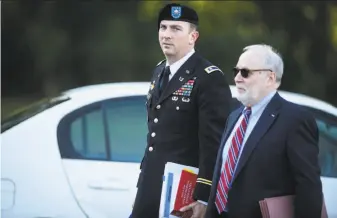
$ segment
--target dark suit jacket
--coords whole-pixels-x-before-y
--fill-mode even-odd
[[[165,61],[161,63],[155,68],[148,95],[147,107],[148,115],[148,129],[147,146],[141,166],[141,171],[138,183],[138,189],[132,215],[133,218],[158,218],[163,174],[166,162],[172,162],[197,167],[199,168],[198,180],[193,194],[194,200],[208,201],[216,158],[226,121],[231,109],[231,94],[229,86],[225,79],[225,75],[216,67],[211,67],[212,63],[203,58],[196,52],[185,62],[171,79],[163,93],[159,97],[158,90],[158,85],[165,66]]]
[[[232,186],[229,192],[228,201],[228,210],[227,217],[232,218],[258,218],[262,217],[260,211],[258,201],[270,197],[296,194],[295,207],[296,218],[320,218],[322,205],[322,187],[320,177],[320,169],[318,163],[318,155],[319,151],[318,146],[318,129],[314,119],[311,114],[299,106],[284,100],[277,92],[265,109],[249,137],[239,160],[237,169],[234,175]],[[220,217],[217,212],[214,204],[216,191],[221,169],[223,148],[234,126],[241,114],[243,107],[230,114],[223,136],[216,163],[210,197],[206,214],[206,218],[211,218]]]

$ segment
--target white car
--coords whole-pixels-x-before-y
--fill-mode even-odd
[[[30,218],[37,217],[80,218],[84,217],[97,218],[125,218],[129,217],[136,190],[136,184],[139,173],[139,165],[146,146],[147,120],[145,102],[150,83],[144,82],[94,85],[70,90],[63,93],[58,97],[44,100],[24,109],[7,119],[2,121],[1,130],[2,143],[1,148],[1,213],[3,218]],[[302,105],[312,112],[316,118],[320,131],[320,161],[324,194],[329,217],[337,217],[337,108],[322,101],[298,94],[280,91],[281,95],[288,100]],[[233,97],[237,96],[235,88],[231,87]]]

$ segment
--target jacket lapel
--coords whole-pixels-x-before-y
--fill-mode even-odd
[[[191,78],[193,77],[194,73],[194,69],[197,63],[198,57],[197,53],[195,52],[178,70],[173,77],[172,77],[167,86],[160,97],[158,102],[157,103],[159,104],[168,97],[175,91],[181,87],[184,84]]]
[[[151,96],[149,100],[150,104],[149,106],[151,107],[151,108],[155,106],[157,101],[159,100],[159,81],[162,74],[164,70],[165,66],[165,64],[161,64],[163,65],[159,67],[156,70],[156,72],[154,78],[152,78],[152,83],[154,83],[154,85],[151,93],[150,94]]]
[[[233,182],[241,171],[249,158],[250,155],[257,145],[260,139],[262,138],[272,125],[276,119],[278,115],[278,109],[280,108],[281,104],[281,98],[278,93],[276,93],[267,106],[252,131],[244,146],[241,156],[239,160],[238,165],[233,178]]]
[[[223,156],[223,150],[228,139],[228,138],[232,131],[236,123],[239,118],[244,107],[241,107],[231,113],[227,120],[227,123],[222,137],[218,154],[217,158],[216,167],[215,171],[217,175],[216,174],[216,179],[213,181],[218,181],[221,172],[223,160],[222,158]]]
[[[223,148],[228,138],[233,130],[234,127],[237,121],[241,115],[242,110],[243,112],[244,107],[242,106],[236,110],[230,115],[228,119],[228,123],[226,129],[225,134],[223,138],[224,141],[220,142],[222,143],[221,145]]]

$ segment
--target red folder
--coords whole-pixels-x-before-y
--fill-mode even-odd
[[[183,213],[179,211],[182,207],[186,206],[194,202],[193,197],[193,192],[195,187],[197,176],[198,175],[190,171],[182,170],[177,192],[174,205],[174,209],[170,214],[179,217],[188,217],[188,215]]]
[[[294,211],[294,205],[293,203],[294,199],[294,195],[289,195],[285,196],[276,197],[268,198],[263,199],[265,200],[259,201],[259,203],[262,215],[263,218],[295,218]],[[321,217],[324,218],[328,218],[325,203],[323,199],[322,212]]]

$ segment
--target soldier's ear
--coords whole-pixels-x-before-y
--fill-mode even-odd
[[[199,36],[199,32],[195,30],[191,32],[189,42],[190,45],[195,43],[197,40]]]

